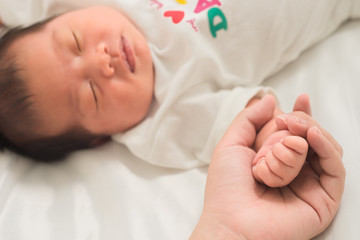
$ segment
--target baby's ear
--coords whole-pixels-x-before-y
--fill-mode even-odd
[[[293,111],[300,111],[304,112],[309,115],[311,116],[312,115],[310,103],[309,96],[307,94],[303,94],[299,96],[298,97],[295,102],[293,109]]]

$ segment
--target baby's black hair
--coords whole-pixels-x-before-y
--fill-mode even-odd
[[[18,27],[9,30],[0,40],[0,150],[8,149],[36,160],[45,161],[51,161],[61,159],[70,152],[79,149],[91,147],[95,143],[102,143],[108,136],[96,136],[89,133],[80,127],[76,126],[57,136],[44,137],[39,134],[39,128],[41,131],[41,119],[39,119],[26,83],[20,76],[21,69],[16,60],[20,58],[8,50],[15,41],[28,34],[41,30],[50,21],[55,17],[53,17],[24,28]]]

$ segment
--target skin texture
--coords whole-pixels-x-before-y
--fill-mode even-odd
[[[280,118],[274,118],[264,125],[257,135],[254,145],[254,149],[257,153],[252,164],[252,169],[255,179],[259,182],[271,187],[283,187],[290,183],[299,173],[306,159],[308,151],[308,143],[303,137],[291,135],[291,131],[279,129],[275,121],[281,122],[285,121]],[[295,112],[304,110],[306,114],[311,115],[311,111],[309,97],[306,95],[300,95],[295,103],[293,111]],[[278,115],[282,113],[280,110],[275,110],[276,114]]]
[[[309,115],[305,113],[307,109],[297,109],[296,112],[278,116],[284,121],[276,121],[278,129],[287,129],[292,135],[304,137],[308,142],[313,152],[308,154],[307,160],[297,177],[287,186],[280,188],[270,188],[257,182],[254,178],[252,172],[252,163],[256,154],[252,147],[255,140],[257,131],[274,117],[275,99],[271,96],[266,96],[259,102],[247,108],[239,114],[230,126],[215,150],[208,172],[203,213],[190,239],[212,239],[215,233],[218,239],[309,239],[324,231],[333,219],[338,209],[344,189],[345,177],[345,171],[342,161],[342,149],[335,139],[325,130]]]
[[[288,130],[281,130],[270,135],[266,140],[255,157],[252,170],[255,178],[258,182],[261,182],[271,187],[280,187],[285,186],[291,182],[298,174],[305,161],[307,155],[308,145],[305,139],[298,136],[293,136]]]
[[[154,73],[151,55],[145,38],[135,25],[122,13],[114,9],[103,7],[91,7],[63,14],[51,21],[40,31],[25,36],[12,44],[10,51],[21,57],[17,59],[22,70],[21,74],[28,86],[33,97],[34,105],[41,121],[39,133],[48,136],[56,135],[63,132],[73,126],[81,126],[91,133],[98,135],[109,135],[127,130],[141,121],[147,113],[153,97]]]

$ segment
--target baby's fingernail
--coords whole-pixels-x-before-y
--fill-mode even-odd
[[[316,133],[320,135],[322,135],[322,133],[320,129],[316,126],[313,127],[313,128]]]
[[[287,117],[286,116],[285,114],[279,114],[281,115],[277,115],[276,118],[281,119],[283,121],[285,121]]]
[[[277,115],[276,118],[278,118],[286,122],[290,117],[288,114],[279,114],[281,115]]]
[[[267,158],[263,157],[259,160],[258,166],[261,165],[266,165],[266,159]]]
[[[305,120],[300,118],[296,116],[294,116],[290,118],[292,119],[296,122],[301,124],[304,125],[306,124],[306,121]]]
[[[285,117],[282,116],[284,115],[281,115],[277,116],[275,120],[278,126],[285,126],[286,125],[286,121]]]

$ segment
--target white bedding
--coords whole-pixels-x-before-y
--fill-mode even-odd
[[[155,167],[137,159],[124,148],[115,143],[110,143],[97,149],[75,153],[63,162],[51,165],[35,163],[9,153],[0,153],[0,239],[9,240],[30,240],[91,239],[97,240],[120,239],[187,239],[196,223],[201,211],[207,167],[184,171]],[[275,90],[284,110],[289,111],[297,95],[305,92],[310,94],[314,117],[335,136],[344,148],[344,163],[347,170],[347,178],[344,196],[338,215],[331,226],[316,239],[358,239],[360,235],[359,221],[360,211],[360,189],[357,184],[360,183],[360,103],[360,22],[348,22],[331,37],[303,54],[292,63],[266,81],[265,85],[272,86]]]

